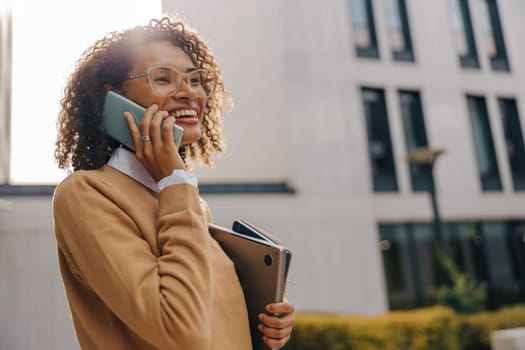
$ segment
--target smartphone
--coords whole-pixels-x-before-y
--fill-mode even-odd
[[[244,220],[235,220],[232,225],[232,231],[239,233],[255,238],[264,240],[270,242],[274,244],[285,246],[284,242],[280,240],[266,231]]]
[[[235,220],[232,225],[232,231],[243,235],[249,237],[264,241],[276,246],[286,247],[285,243],[273,235],[249,222],[242,220]],[[287,248],[283,249],[283,254],[285,258],[285,279],[287,277],[292,256],[292,251]]]
[[[144,107],[117,93],[113,91],[108,91],[103,108],[103,117],[107,134],[114,139],[135,152],[135,149],[131,135],[127,124],[124,118],[124,112],[130,112],[134,118],[138,127],[145,111]],[[177,125],[173,125],[173,136],[177,149],[179,148],[183,133],[183,128]]]

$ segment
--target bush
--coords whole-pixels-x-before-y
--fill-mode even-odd
[[[447,283],[436,290],[436,304],[450,307],[456,312],[462,314],[482,312],[486,310],[487,298],[487,290],[485,284],[478,284],[465,273],[460,271],[456,264],[450,257],[442,256],[442,254],[436,254],[448,276],[451,282],[449,286]]]
[[[455,316],[452,310],[442,307],[432,307],[434,308],[392,312],[377,317],[356,316],[301,314],[297,315],[292,339],[285,349],[289,350],[380,350],[445,350],[457,348],[457,329]]]
[[[406,311],[396,311],[373,317],[349,315],[321,314],[297,314],[291,341],[284,349],[289,350],[444,350],[490,350],[490,335],[494,330],[521,327],[525,326],[525,307],[521,306],[503,309],[497,311],[466,315],[455,314],[452,309],[440,306]]]
[[[514,307],[512,308],[502,309],[495,312],[486,312],[470,315],[464,315],[458,316],[458,331],[461,336],[459,340],[460,349],[465,350],[490,350],[490,334],[495,330],[512,328],[525,326],[525,308],[521,307]]]

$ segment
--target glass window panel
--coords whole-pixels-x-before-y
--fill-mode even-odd
[[[358,57],[379,58],[379,53],[377,45],[377,41],[372,4],[371,0],[348,0],[348,9],[350,13],[351,26],[355,49]]]
[[[469,109],[475,150],[480,178],[483,191],[500,191],[502,188],[499,172],[490,125],[488,113],[485,98],[474,96],[467,96],[468,105]]]
[[[380,89],[362,88],[362,95],[364,106],[367,130],[369,149],[369,156],[372,168],[373,186],[374,191],[380,192],[387,191],[398,191],[396,174],[392,148],[390,134],[384,91]]]
[[[443,240],[441,245],[446,256],[452,257],[460,270],[467,273],[468,277],[478,282],[486,282],[488,289],[489,307],[495,308],[514,303],[525,301],[525,220],[444,223],[443,229]],[[391,309],[402,309],[434,304],[434,289],[445,282],[440,275],[440,269],[434,253],[435,235],[433,225],[425,223],[404,223],[400,224],[379,224],[382,253],[389,300]]]
[[[465,26],[463,20],[460,4],[458,0],[449,0],[449,5],[451,26],[454,44],[455,44],[457,52],[461,56],[467,55],[469,52],[467,40],[465,32]]]
[[[479,6],[480,10],[481,27],[483,32],[483,38],[486,53],[490,59],[492,70],[508,71],[510,69],[507,57],[503,32],[496,0],[480,0]]]
[[[508,225],[504,222],[484,222],[482,225],[482,231],[485,242],[485,251],[487,255],[488,265],[488,271],[489,287],[491,290],[492,304],[499,306],[514,303],[520,301],[520,286],[512,269],[511,254],[508,235]]]
[[[385,0],[386,17],[386,21],[389,34],[390,44],[392,49],[398,51],[402,51],[405,49],[405,45],[403,35],[403,29],[398,0]]]
[[[479,68],[479,64],[471,19],[468,0],[449,0],[449,13],[451,30],[455,47],[458,54],[460,63],[462,67],[473,68]]]
[[[419,92],[413,91],[399,90],[399,96],[403,121],[406,148],[408,153],[418,148],[428,147],[428,145],[421,100]],[[424,191],[429,189],[428,181],[432,181],[425,175],[420,166],[411,164],[409,165],[411,177],[412,189],[415,191]]]
[[[413,61],[412,45],[408,20],[408,15],[405,0],[383,0],[385,5],[386,17],[386,21],[389,41],[394,60]]]
[[[401,309],[410,308],[415,306],[414,279],[411,263],[409,259],[409,243],[406,225],[402,224],[384,224],[379,226],[380,230],[381,248],[383,257],[384,271],[387,284],[389,303],[391,309]]]
[[[369,29],[369,25],[367,12],[366,5],[365,1],[361,0],[350,0],[350,11],[355,45],[361,47],[368,47],[372,45],[370,33]]]
[[[520,291],[521,301],[525,301],[525,221],[522,220],[518,221],[510,221],[510,238],[509,245],[511,252],[512,268],[515,279],[517,280],[520,286]]]
[[[418,91],[407,91],[401,90],[399,93],[405,134],[405,138],[408,150],[412,150],[414,149],[428,146],[426,131],[420,95]]]
[[[461,271],[465,273],[471,278],[479,282],[486,280],[486,271],[483,258],[482,243],[482,238],[476,223],[461,222],[459,223],[451,223],[444,225],[443,236],[444,240],[445,254],[453,259]]]
[[[516,100],[508,98],[499,98],[499,104],[506,143],[506,148],[512,175],[514,187],[515,190],[525,190],[525,147],[523,138],[522,127],[518,111]]]
[[[434,292],[439,283],[437,278],[438,272],[438,267],[434,252],[435,236],[433,225],[427,224],[414,224],[412,226],[414,246],[413,247],[416,259],[412,262],[418,267],[421,295],[421,303],[419,306],[433,305],[435,302]]]
[[[493,57],[497,55],[497,50],[494,38],[494,33],[490,17],[489,7],[487,1],[482,0],[480,3],[480,14],[481,12],[480,20],[482,31],[484,35],[483,40],[484,38],[485,49],[489,57]]]

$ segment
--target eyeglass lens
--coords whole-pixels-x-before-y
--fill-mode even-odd
[[[213,87],[213,82],[212,75],[206,69],[199,69],[185,73],[181,73],[169,67],[151,67],[148,72],[148,77],[151,84],[156,93],[161,96],[169,96],[178,91],[183,80],[198,93],[204,94],[208,97],[211,92]]]

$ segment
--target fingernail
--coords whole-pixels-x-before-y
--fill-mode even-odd
[[[263,314],[259,314],[258,317],[261,321],[263,317]]]

